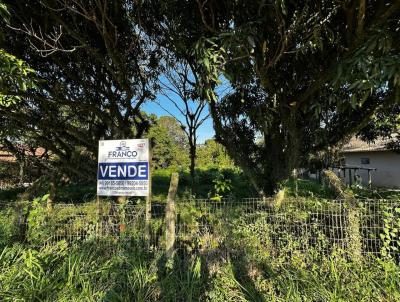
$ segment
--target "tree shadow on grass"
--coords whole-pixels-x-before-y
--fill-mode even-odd
[[[244,255],[239,254],[231,257],[231,262],[233,274],[236,280],[238,281],[242,288],[241,289],[245,297],[248,301],[257,302],[266,301],[263,295],[258,291],[254,282],[250,275],[252,269],[246,261]]]
[[[164,255],[158,260],[158,281],[161,291],[160,296],[162,301],[180,301],[184,302],[197,301],[201,301],[206,291],[208,276],[208,271],[203,258],[198,255],[190,255],[182,250],[178,249],[174,254],[173,258],[168,260]]]

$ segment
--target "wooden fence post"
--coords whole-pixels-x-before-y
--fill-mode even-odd
[[[124,234],[126,230],[125,215],[125,205],[127,198],[126,196],[121,196],[117,197],[117,198],[119,218],[119,229],[120,235]]]
[[[171,259],[173,255],[174,251],[175,237],[175,225],[176,219],[175,202],[175,198],[177,190],[179,179],[179,173],[172,173],[171,178],[167,201],[165,218],[166,224],[166,255],[167,259]]]
[[[150,246],[151,234],[150,235],[151,231],[150,225],[151,221],[152,195],[152,171],[151,173],[152,166],[152,155],[153,157],[152,147],[150,141],[149,142],[149,170],[148,191],[148,196],[146,197],[145,216],[145,241],[148,246]]]
[[[102,206],[100,196],[96,194],[96,201],[98,218],[97,231],[97,235],[99,239],[102,235]]]
[[[371,189],[372,185],[372,183],[371,170],[368,170],[368,188]]]
[[[53,173],[50,178],[50,188],[49,197],[47,198],[47,202],[46,207],[47,205],[47,211],[50,212],[52,211],[54,202],[55,201],[56,191],[56,177]]]
[[[345,191],[345,186],[337,176],[336,174],[328,170],[324,170],[324,176],[331,185],[336,194],[338,198],[342,199],[347,210],[347,225],[346,229],[347,235],[347,251],[351,259],[355,262],[360,262],[362,259],[362,234],[360,231],[360,227],[361,223],[360,219],[360,209],[358,205],[357,206],[357,201],[353,194]]]

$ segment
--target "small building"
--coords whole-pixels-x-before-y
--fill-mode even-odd
[[[369,181],[371,181],[372,186],[377,187],[396,188],[400,188],[400,153],[391,150],[386,146],[390,140],[379,139],[372,143],[365,142],[357,138],[353,137],[342,149],[342,154],[344,158],[344,168],[347,168],[347,173],[353,173],[352,178],[359,178],[363,185],[368,185]],[[345,177],[346,182],[349,183],[349,177]]]

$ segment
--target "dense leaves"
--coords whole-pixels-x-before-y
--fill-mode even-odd
[[[138,2],[114,1],[39,1],[9,1],[11,27],[4,27],[5,39],[4,48],[13,55],[28,62],[43,81],[38,89],[32,90],[17,81],[19,90],[26,91],[18,104],[0,107],[3,144],[11,145],[18,140],[48,149],[63,171],[73,174],[93,173],[96,154],[96,141],[101,138],[142,137],[150,124],[139,109],[143,103],[154,98],[163,78],[159,72],[176,69],[178,77],[184,73],[182,65],[190,68],[190,98],[197,100],[208,100],[218,142],[223,144],[229,154],[250,178],[261,195],[274,193],[294,169],[308,165],[309,158],[338,144],[383,116],[396,120],[395,108],[399,98],[400,73],[399,46],[399,15],[400,5],[398,1],[263,1],[205,1],[153,0]],[[218,89],[221,84],[230,86],[230,91],[222,93]],[[193,152],[196,142],[189,139]],[[397,128],[389,121],[391,131]]]
[[[336,145],[346,138],[358,132],[370,121],[371,117],[399,100],[399,45],[399,3],[390,1],[343,1],[339,2],[291,1],[227,1],[199,1],[195,4],[182,1],[154,1],[162,4],[154,14],[165,27],[160,26],[151,28],[166,46],[175,49],[176,54],[195,64],[200,80],[199,89],[205,97],[209,99],[216,132],[216,138],[226,146],[229,153],[252,179],[260,194],[271,193],[277,188],[277,184],[288,177],[293,169],[306,165],[309,155]],[[219,99],[215,88],[226,79],[232,85],[233,92]],[[185,9],[184,13],[177,11],[178,2]],[[184,32],[191,38],[181,37]]]
[[[29,67],[27,63],[21,60],[1,49],[0,50],[0,105],[5,106],[12,104],[20,100],[20,94],[25,92],[29,89],[33,89],[36,87],[35,82],[35,75],[34,70]],[[9,23],[10,15],[6,5],[0,0],[0,22],[7,24]],[[2,32],[0,30],[0,37],[2,36]]]
[[[138,21],[128,17],[129,8],[121,1],[102,1],[98,2],[76,1],[71,2],[57,1],[31,1],[12,1],[8,4],[11,15],[10,26],[3,29],[6,35],[3,47],[12,54],[27,61],[41,79],[40,85],[36,91],[27,91],[18,103],[6,107],[0,105],[1,125],[1,139],[4,145],[13,145],[17,140],[27,145],[43,147],[53,155],[58,171],[74,177],[85,177],[95,172],[95,159],[97,155],[97,141],[101,138],[141,137],[148,129],[149,123],[139,108],[144,102],[153,98],[157,73],[157,47],[150,42],[140,29]]]
[[[163,116],[156,120],[154,125],[151,128],[147,136],[151,141],[153,146],[152,150],[153,154],[153,167],[157,169],[162,168],[167,168],[184,169],[188,167],[189,163],[189,159],[187,151],[187,139],[178,122],[173,117]]]

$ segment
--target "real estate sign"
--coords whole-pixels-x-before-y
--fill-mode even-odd
[[[149,192],[149,143],[147,139],[128,139],[126,140],[103,140],[99,141],[98,165],[97,180],[97,194],[101,196],[148,196]]]

